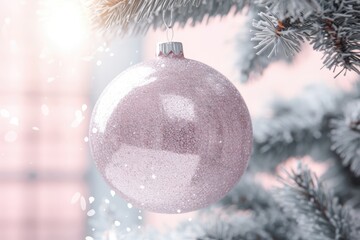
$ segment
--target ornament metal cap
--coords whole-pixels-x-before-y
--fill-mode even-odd
[[[183,51],[183,46],[181,42],[161,42],[163,43],[158,43],[157,47],[156,56],[168,56],[172,53],[174,56],[178,57],[182,57],[184,56]]]

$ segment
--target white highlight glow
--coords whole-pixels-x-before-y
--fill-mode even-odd
[[[102,96],[99,98],[98,103],[97,110],[94,115],[94,121],[99,128],[94,133],[98,132],[103,133],[106,128],[106,124],[108,120],[120,101],[124,97],[137,87],[143,86],[152,82],[157,79],[154,77],[148,77],[156,71],[152,68],[143,66],[128,70],[119,76],[117,79],[113,80],[112,84],[107,87],[104,92]],[[123,81],[126,79],[128,81]]]
[[[86,19],[84,15],[83,10],[78,2],[73,0],[54,0],[50,1],[43,1],[44,5],[45,5],[41,12],[42,18],[44,22],[44,30],[46,35],[53,45],[59,49],[63,51],[70,51],[75,50],[82,46],[88,33],[88,25]]]
[[[83,112],[87,110],[87,105],[85,104],[83,104],[82,107],[81,107]]]
[[[195,115],[194,104],[192,100],[181,96],[175,95],[167,94],[165,95],[161,95],[162,105],[163,103],[163,108],[168,116],[171,118],[175,118],[182,119],[188,121],[194,121],[195,117]]]
[[[9,121],[10,124],[16,126],[20,125],[19,124],[19,119],[16,117],[11,117],[11,119]]]

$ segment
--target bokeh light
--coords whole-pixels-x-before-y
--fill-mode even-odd
[[[81,48],[89,34],[89,22],[85,16],[84,9],[79,1],[73,0],[58,0],[46,1],[44,0],[40,2],[41,8],[39,11],[40,18],[45,36],[49,42],[49,46],[51,46],[62,52],[69,52]]]

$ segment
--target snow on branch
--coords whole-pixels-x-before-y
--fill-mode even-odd
[[[258,171],[274,171],[277,165],[291,157],[299,157],[311,154],[316,160],[322,160],[318,158],[328,158],[323,154],[330,151],[330,141],[327,134],[330,131],[329,126],[330,119],[341,115],[341,106],[348,97],[347,94],[324,87],[316,86],[312,86],[305,90],[301,96],[295,99],[285,101],[279,100],[272,105],[273,112],[271,118],[263,118],[254,121],[254,152],[249,166],[251,170]]]
[[[241,179],[237,186],[224,197],[220,203],[222,207],[227,207],[231,209],[235,208],[239,210],[252,210],[258,212],[276,207],[277,207],[277,204],[273,198],[272,194],[261,186],[260,183],[257,183],[253,174],[246,173]]]
[[[270,58],[265,54],[257,54],[257,50],[255,48],[257,42],[251,41],[252,35],[250,31],[253,21],[259,21],[261,18],[257,13],[265,9],[261,8],[252,7],[249,16],[249,20],[241,30],[239,34],[238,34],[236,46],[237,46],[237,53],[238,57],[237,66],[240,72],[240,82],[246,82],[250,80],[254,77],[261,75],[266,68],[272,63],[278,61],[284,61],[288,63],[292,62],[293,58],[285,55],[284,51],[279,51],[277,55],[273,54]]]
[[[181,27],[190,21],[195,24],[214,16],[225,16],[234,8],[236,12],[241,11],[245,6],[249,5],[249,0],[161,0],[101,0],[88,0],[86,4],[91,19],[95,28],[99,30],[103,34],[112,36],[117,35],[123,36],[129,34],[144,34],[152,25],[154,28],[163,27],[163,23],[162,12],[172,10],[174,23],[178,23]]]
[[[330,188],[331,188],[335,196],[339,198],[339,201],[343,204],[350,206],[355,209],[360,209],[360,178],[355,176],[353,172],[348,168],[350,167],[342,165],[342,161],[338,155],[334,154],[331,159],[331,163],[329,167],[325,173],[321,176],[321,180]]]
[[[257,43],[255,47],[259,54],[265,54],[270,57],[280,54],[291,56],[300,51],[300,45],[305,39],[309,40],[315,50],[323,52],[324,56],[323,61],[325,67],[338,73],[335,76],[352,70],[360,75],[360,0],[251,0],[131,0],[82,0],[87,8],[94,27],[104,36],[110,37],[117,35],[134,35],[146,33],[150,27],[159,28],[164,28],[162,13],[173,12],[173,21],[180,26],[184,26],[189,23],[193,25],[208,20],[212,17],[228,15],[233,9],[236,14],[244,9],[266,9],[258,14],[261,19],[253,21],[254,33],[253,40]]]
[[[324,55],[323,60],[324,67],[334,71],[340,69],[335,77],[342,73],[346,74],[347,71],[353,71],[360,75],[360,1],[356,0],[335,0],[331,1],[317,0],[321,7],[317,6],[315,11],[309,11],[297,18],[292,15],[291,17],[284,11],[277,15],[280,8],[278,4],[270,3],[269,12],[263,13],[259,13],[263,19],[260,21],[255,21],[253,25],[255,27],[253,40],[258,42],[257,48],[259,49],[259,54],[268,49],[272,49],[269,56],[277,53],[280,49],[284,49],[288,56],[299,52],[301,40],[308,39],[315,50],[323,52]]]
[[[302,19],[306,18],[312,14],[321,10],[321,6],[317,0],[255,0],[255,3],[260,6],[265,7],[272,13],[276,14],[280,19],[290,18],[295,20]]]
[[[339,68],[341,69],[336,76],[344,72],[344,76],[347,71],[354,71],[358,74],[360,74],[360,39],[360,1],[356,0],[340,0],[336,1],[323,1],[322,6],[322,10],[320,14],[316,14],[313,18],[308,18],[314,22],[311,31],[311,42],[315,50],[320,51],[324,53],[324,66],[335,71]]]
[[[292,171],[288,174],[289,180],[284,179],[285,187],[280,190],[278,198],[279,200],[279,204],[283,206],[288,215],[293,217],[298,223],[299,230],[303,232],[304,239],[323,240],[337,239],[338,240],[355,240],[360,235],[357,235],[357,223],[350,214],[350,209],[347,208],[338,203],[337,199],[324,187],[323,183],[318,180],[314,173],[307,168],[300,165],[297,171]]]
[[[331,139],[333,143],[332,148],[334,150],[338,153],[342,161],[345,166],[349,166],[351,171],[353,172],[355,176],[360,177],[360,99],[347,103],[343,118],[337,119],[332,121],[332,125],[333,129],[331,133]]]
[[[194,225],[198,224],[202,228],[203,233],[193,231],[194,233],[193,237],[187,239],[207,240],[214,239],[220,240],[231,239],[241,239],[248,240],[259,239],[266,240],[277,239],[298,240],[302,240],[295,221],[290,218],[278,207],[276,208],[272,208],[264,209],[255,213],[250,211],[237,211],[233,209],[216,216],[216,209],[199,216],[204,216],[202,221],[198,218]],[[203,219],[215,219],[217,220],[210,222]],[[177,239],[185,239],[179,234]],[[249,189],[244,191],[244,196]]]
[[[255,37],[251,39],[259,43],[254,48],[259,50],[257,54],[262,54],[265,50],[271,49],[267,57],[272,57],[273,55],[277,55],[279,51],[283,51],[286,56],[290,56],[296,53],[300,52],[300,43],[304,41],[302,36],[298,29],[293,27],[289,22],[284,22],[280,21],[275,17],[262,12],[258,14],[262,20],[255,20],[253,23],[254,30],[253,30]]]

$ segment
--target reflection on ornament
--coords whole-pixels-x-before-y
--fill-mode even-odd
[[[94,109],[90,126],[89,140],[93,156],[99,170],[108,183],[118,194],[137,207],[156,212],[167,213],[180,213],[196,210],[219,200],[235,185],[245,170],[251,153],[252,139],[251,121],[246,105],[236,88],[221,74],[209,66],[196,61],[184,58],[181,43],[172,42],[161,45],[157,59],[141,63],[128,69],[115,78],[103,92]]]

